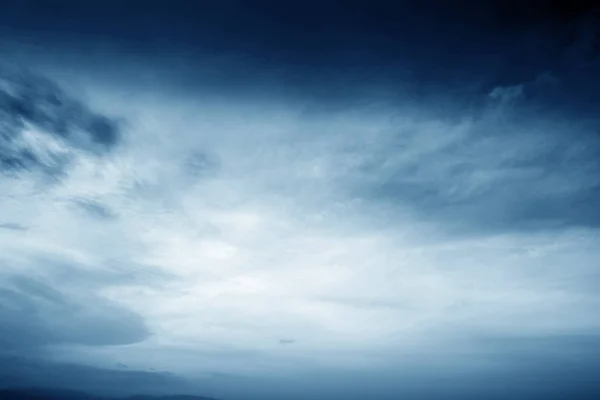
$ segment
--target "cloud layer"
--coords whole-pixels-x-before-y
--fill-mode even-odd
[[[365,38],[362,46],[337,46],[335,31],[315,20],[315,34],[296,44],[307,52],[280,53],[280,43],[261,29],[271,7],[260,7],[245,26],[253,35],[223,39],[231,58],[191,52],[180,64],[142,55],[113,54],[89,38],[93,50],[81,61],[69,61],[68,49],[49,58],[39,48],[24,58],[50,78],[6,66],[0,72],[0,365],[12,365],[12,372],[0,374],[0,384],[62,385],[100,392],[109,380],[123,392],[177,387],[230,398],[397,397],[401,394],[434,398],[522,398],[592,392],[600,328],[598,287],[600,178],[598,118],[587,111],[595,97],[585,97],[583,80],[599,68],[589,47],[598,33],[590,22],[588,37],[568,24],[555,35],[577,33],[570,45],[543,38],[548,17],[540,17],[531,33],[519,24],[518,35],[501,30],[495,42],[466,44],[456,61],[448,53],[465,33],[455,21],[447,47],[425,58],[423,49],[440,36],[424,34],[406,46],[402,64],[393,55],[358,62],[360,55],[376,53],[367,43],[391,44],[400,31],[418,32],[420,27],[385,24],[371,35],[350,29],[360,16],[354,3],[335,25],[352,38]],[[499,64],[506,65],[524,49],[550,43],[545,55],[559,54],[561,64],[544,63],[541,56],[514,69],[491,69],[494,49],[509,49]],[[286,14],[294,24],[281,35],[287,44],[298,33],[298,20]],[[130,39],[140,32],[117,23],[114,31]],[[216,6],[206,12],[218,22],[230,14]],[[462,16],[472,23],[489,14],[484,9]],[[197,34],[175,12],[168,17],[182,20],[181,34]],[[439,59],[447,59],[445,72],[434,68]],[[523,48],[509,47],[515,37],[523,40]],[[87,30],[101,29],[89,15]],[[112,61],[95,69],[95,58]],[[498,16],[514,22],[510,9]],[[192,387],[172,375],[195,381]]]

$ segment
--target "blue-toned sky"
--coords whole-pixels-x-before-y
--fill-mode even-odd
[[[65,387],[97,394],[195,393],[227,400],[262,399],[600,399],[600,113],[600,12],[595,1],[234,1],[14,1],[0,2],[0,386]]]

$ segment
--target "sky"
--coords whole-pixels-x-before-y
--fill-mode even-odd
[[[600,11],[593,1],[288,1],[107,1],[99,2],[8,0],[0,4],[0,387],[31,386],[77,389],[100,395],[194,393],[226,400],[263,399],[560,399],[599,398],[600,385],[594,372],[600,368],[600,102]]]

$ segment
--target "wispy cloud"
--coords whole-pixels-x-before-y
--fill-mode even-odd
[[[70,97],[52,82],[21,68],[5,65],[0,65],[0,110],[2,122],[0,140],[0,166],[3,171],[18,169],[40,168],[54,174],[60,171],[74,152],[79,150],[96,152],[115,145],[119,136],[119,130],[117,122],[105,116],[92,112],[82,103]]]

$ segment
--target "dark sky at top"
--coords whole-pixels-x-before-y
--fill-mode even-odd
[[[325,96],[342,97],[367,85],[392,86],[400,79],[419,82],[420,91],[427,93],[427,88],[443,86],[457,94],[534,81],[542,74],[564,75],[574,87],[566,88],[569,104],[578,94],[597,101],[597,92],[589,80],[596,71],[598,52],[598,4],[593,1],[413,1],[313,1],[291,2],[269,1],[175,1],[167,2],[100,1],[96,2],[62,1],[3,1],[1,15],[2,27],[8,35],[43,36],[46,43],[86,50],[102,44],[114,46],[120,51],[152,58],[175,52],[184,53],[185,63],[200,63],[208,56],[224,58],[224,66],[219,85],[261,85],[270,80],[291,93],[307,91]]]

